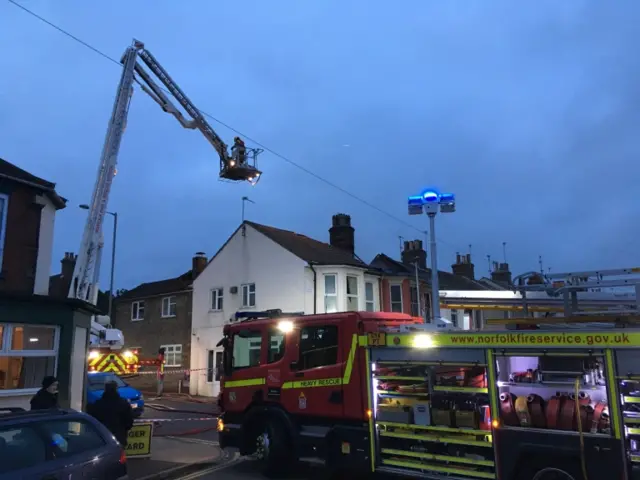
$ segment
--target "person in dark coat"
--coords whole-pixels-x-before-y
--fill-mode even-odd
[[[127,444],[128,431],[133,427],[133,413],[129,402],[121,397],[118,392],[118,386],[116,382],[111,381],[106,383],[102,397],[93,404],[88,406],[87,412],[102,423],[114,436],[125,449]]]
[[[42,387],[33,397],[30,402],[31,410],[41,410],[58,408],[58,381],[56,377],[52,376],[45,376],[42,382]]]

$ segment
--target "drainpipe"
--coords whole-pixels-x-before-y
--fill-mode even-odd
[[[310,261],[308,264],[310,268],[313,273],[313,314],[317,314],[317,273],[313,266],[313,265]]]

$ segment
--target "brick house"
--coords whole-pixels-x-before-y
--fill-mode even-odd
[[[0,158],[0,261],[2,265],[0,276],[0,291],[20,293],[47,295],[49,288],[49,277],[52,255],[55,214],[66,206],[66,200],[59,196],[55,190],[55,184],[38,177]]]
[[[426,311],[427,318],[431,318],[430,306],[431,302],[431,269],[427,268],[427,254],[420,239],[412,241],[405,241],[400,261],[394,259],[385,254],[378,254],[371,263],[371,267],[380,271],[382,276],[381,283],[381,311],[399,312],[409,314],[413,316],[424,316]],[[487,290],[487,286],[474,279],[474,266],[470,260],[470,256],[464,256],[464,261],[459,254],[457,260],[452,266],[453,273],[442,271],[438,271],[439,287],[440,291],[454,291]],[[456,326],[464,328],[481,327],[481,316],[470,312],[460,312],[452,310],[441,309],[441,315],[449,320]],[[416,265],[419,284],[416,289]]]
[[[66,207],[66,200],[55,191],[55,184],[34,175],[0,158],[0,391],[0,406],[29,408],[29,399],[39,388],[44,375],[56,375],[60,382],[59,402],[61,406],[82,409],[84,400],[84,381],[86,369],[86,351],[89,335],[91,314],[96,313],[95,307],[80,300],[54,297],[49,294],[49,282],[53,245],[55,214]]]
[[[140,284],[131,290],[123,291],[114,299],[114,326],[122,331],[126,342],[126,348],[137,349],[139,358],[151,359],[156,357],[160,348],[165,348],[165,367],[167,371],[190,368],[190,362],[192,319],[192,280],[206,267],[207,259],[202,252],[192,258],[192,269],[177,277],[168,279]],[[156,375],[141,375],[129,380],[132,385],[144,389],[154,388]],[[165,391],[172,391],[177,388],[178,380],[185,380],[185,375],[173,375],[169,373],[165,376]],[[151,366],[140,371],[155,371]]]

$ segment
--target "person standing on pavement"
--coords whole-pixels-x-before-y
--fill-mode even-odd
[[[122,446],[126,450],[128,434],[133,425],[133,413],[129,402],[121,397],[118,392],[118,386],[116,382],[111,381],[106,383],[102,397],[93,404],[88,406],[87,412],[103,424],[114,436]]]
[[[58,388],[59,384],[57,378],[53,376],[45,376],[42,382],[42,388],[30,399],[31,410],[41,410],[58,408]]]

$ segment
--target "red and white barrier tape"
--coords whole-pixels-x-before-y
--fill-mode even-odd
[[[133,423],[149,423],[170,422],[174,422],[197,421],[217,421],[219,417],[215,416],[208,417],[204,417],[184,418],[172,418],[150,419],[143,418],[141,419],[135,419]]]
[[[163,375],[178,374],[182,374],[186,373],[203,371],[216,370],[214,369],[203,368],[197,369],[187,369],[169,370],[165,368]],[[157,368],[152,371],[132,372],[125,374],[128,375],[157,375],[158,373]]]

